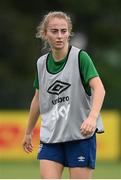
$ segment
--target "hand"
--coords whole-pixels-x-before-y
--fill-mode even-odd
[[[88,117],[86,120],[85,119],[80,128],[80,130],[82,135],[85,136],[92,134],[94,132],[96,128],[96,119]]]
[[[24,151],[27,153],[31,153],[33,150],[32,139],[32,135],[30,134],[25,134],[25,136],[23,140],[23,143],[22,143]]]

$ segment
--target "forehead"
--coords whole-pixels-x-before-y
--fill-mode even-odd
[[[55,18],[50,18],[48,24],[48,28],[52,28],[50,29],[55,28],[53,29],[58,28],[64,29],[63,28],[69,29],[68,28],[68,24],[66,20],[62,18],[58,18],[54,17]]]

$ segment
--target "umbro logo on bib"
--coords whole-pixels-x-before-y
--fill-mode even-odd
[[[68,86],[71,86],[71,84],[57,80],[48,88],[47,92],[51,94],[55,94],[58,95],[70,87]]]

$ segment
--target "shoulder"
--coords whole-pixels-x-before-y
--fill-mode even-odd
[[[80,51],[80,57],[85,58],[90,58],[89,54],[84,50],[82,48]]]
[[[83,61],[85,64],[87,62],[88,63],[92,62],[92,60],[90,56],[86,50],[78,48],[78,47],[73,46],[72,45],[71,50],[72,55],[75,51],[75,54],[78,54],[78,57],[81,63]]]
[[[79,57],[82,50],[82,49],[79,48],[74,46],[71,46],[70,53],[73,57],[74,56]]]
[[[71,51],[75,51],[79,52],[83,50],[75,46],[71,46]]]
[[[93,63],[92,59],[88,53],[84,50],[81,50],[79,54],[80,63],[84,63],[85,65],[85,63],[87,64],[90,63],[88,64]]]
[[[41,56],[37,59],[37,64],[39,64],[46,60],[47,57],[49,53],[47,53]]]

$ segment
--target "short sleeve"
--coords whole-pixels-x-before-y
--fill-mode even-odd
[[[88,83],[90,79],[95,77],[98,76],[99,76],[99,75],[93,63],[91,58],[90,57],[87,53],[88,52],[82,51],[81,50],[80,57],[80,69],[82,76],[83,74],[84,83],[87,84],[88,84]]]
[[[34,89],[39,89],[39,87],[38,74],[36,70],[35,78],[33,84]]]
[[[89,80],[95,77],[99,76],[99,75],[93,63],[91,58],[90,57],[87,53],[88,52],[82,51],[80,51],[79,61],[80,67],[79,66],[80,72],[82,83],[86,92],[90,97],[91,93],[91,89],[89,85]]]

